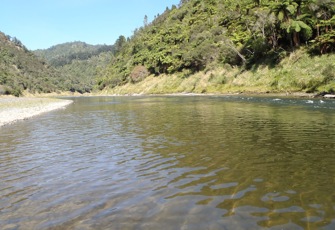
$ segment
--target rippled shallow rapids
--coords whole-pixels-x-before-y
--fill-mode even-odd
[[[252,97],[171,96],[167,97],[113,97],[73,98],[74,103],[64,110],[56,111],[0,128],[0,229],[263,229],[335,229],[335,100],[318,100]]]

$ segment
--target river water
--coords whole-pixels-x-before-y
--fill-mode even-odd
[[[71,98],[75,102],[65,109],[51,112],[31,119],[0,128],[0,229],[203,229],[335,229],[335,101],[329,100],[234,96],[141,96],[137,97],[101,97]]]

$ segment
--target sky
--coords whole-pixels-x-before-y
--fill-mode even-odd
[[[29,50],[46,49],[52,46],[66,42],[81,41],[90,44],[105,44],[112,45],[120,35],[127,37],[131,36],[136,28],[143,26],[145,14],[148,18],[148,22],[151,22],[157,14],[162,14],[168,6],[170,9],[172,5],[178,6],[180,0],[1,0],[0,15],[0,31],[10,36],[18,38]]]

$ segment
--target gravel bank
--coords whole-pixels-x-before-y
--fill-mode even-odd
[[[65,100],[50,98],[26,98],[4,97],[0,97],[0,127],[5,125],[10,124],[16,121],[26,119],[43,113],[62,108],[74,102],[70,100]]]

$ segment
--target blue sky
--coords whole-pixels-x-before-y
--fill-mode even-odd
[[[0,15],[0,31],[13,37],[17,37],[27,48],[31,50],[48,48],[54,45],[66,42],[77,41],[82,41],[91,44],[114,44],[115,40],[121,35],[128,37],[132,35],[134,30],[142,26],[146,14],[149,22],[153,20],[155,15],[163,13],[168,6],[170,9],[173,4],[177,6],[181,0],[1,0]]]

